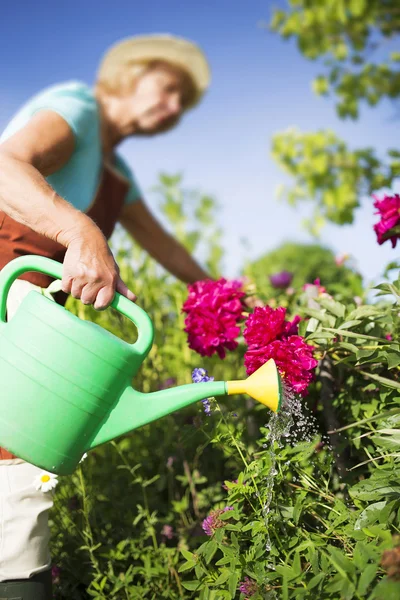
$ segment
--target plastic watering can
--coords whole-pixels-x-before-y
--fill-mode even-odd
[[[0,273],[0,445],[25,460],[53,473],[62,474],[72,473],[86,451],[179,409],[210,396],[246,393],[274,411],[280,410],[282,391],[280,378],[273,359],[269,361],[244,381],[212,382],[185,385],[151,393],[142,393],[132,388],[131,382],[151,348],[153,340],[153,325],[148,315],[136,304],[116,292],[111,306],[133,322],[139,331],[136,343],[128,344],[92,322],[82,320],[34,289],[25,297],[10,322],[6,323],[6,305],[8,292],[14,280],[26,271],[37,271],[58,279],[62,279],[62,264],[41,256],[24,256],[15,259],[6,265]]]

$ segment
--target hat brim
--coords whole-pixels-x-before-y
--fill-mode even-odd
[[[209,86],[211,79],[210,67],[203,51],[194,43],[188,40],[167,34],[155,34],[144,36],[137,36],[125,39],[117,43],[108,50],[103,57],[98,72],[98,79],[105,81],[114,77],[115,72],[125,65],[127,66],[133,62],[143,62],[161,60],[183,69],[191,76],[197,92],[197,96],[192,105],[197,104]]]

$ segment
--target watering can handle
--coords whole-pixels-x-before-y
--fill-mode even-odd
[[[5,323],[6,319],[7,297],[12,283],[22,274],[29,271],[40,272],[60,280],[62,279],[62,264],[49,258],[33,255],[29,255],[16,258],[9,262],[0,272],[0,323]],[[132,346],[136,352],[146,355],[150,349],[152,345],[154,333],[152,322],[145,311],[122,295],[116,292],[113,300],[110,305],[133,322],[137,328],[138,332],[138,339]]]

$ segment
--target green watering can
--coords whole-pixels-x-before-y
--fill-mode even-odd
[[[270,360],[244,381],[212,382],[185,385],[151,393],[141,393],[131,387],[131,382],[151,348],[153,340],[153,326],[149,316],[138,306],[117,292],[111,305],[134,323],[138,331],[137,341],[132,344],[126,343],[94,323],[82,320],[37,291],[31,291],[24,299],[10,322],[6,323],[6,305],[8,292],[14,280],[25,272],[37,271],[58,279],[62,279],[62,265],[50,259],[38,256],[24,256],[15,259],[6,265],[0,273],[0,445],[19,457],[48,471],[59,474],[72,473],[85,452],[157,419],[207,397],[229,394],[246,393],[275,411],[280,409],[282,394],[281,382],[274,361]]]

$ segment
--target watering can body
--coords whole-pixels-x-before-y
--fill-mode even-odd
[[[10,323],[5,323],[6,296],[12,281],[24,271],[39,270],[60,279],[62,265],[46,258],[29,256],[16,259],[9,263],[0,273],[0,375],[1,387],[0,410],[0,443],[18,456],[50,471],[60,473],[72,472],[86,450],[90,448],[99,431],[125,390],[130,387],[131,381],[151,347],[153,336],[152,324],[146,313],[122,296],[116,295],[112,305],[138,325],[139,336],[135,345],[126,343],[97,325],[80,319],[39,292],[33,290],[25,297]]]
[[[151,348],[153,337],[152,321],[141,308],[116,292],[111,305],[134,322],[139,333],[135,344],[128,344],[92,322],[82,320],[37,291],[31,291],[24,299],[10,322],[6,323],[6,304],[8,292],[14,280],[26,271],[39,271],[61,280],[62,265],[47,258],[36,256],[25,256],[13,260],[0,272],[0,444],[19,457],[53,473],[62,474],[72,473],[86,451],[176,410],[209,396],[246,392],[242,382],[214,382],[191,384],[147,394],[138,392],[131,387],[131,382]],[[275,396],[280,385],[275,366],[265,365]],[[252,389],[265,390],[265,381],[260,385],[253,380]],[[275,410],[281,398],[274,398]]]

